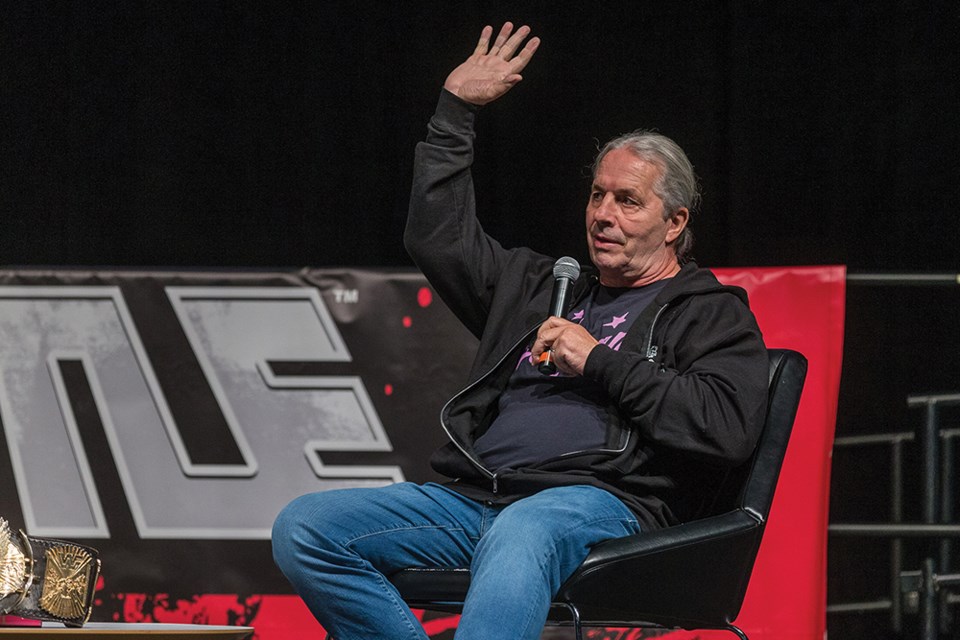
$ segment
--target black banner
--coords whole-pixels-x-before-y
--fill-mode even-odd
[[[298,272],[173,272],[8,270],[0,273],[0,412],[4,437],[0,439],[0,515],[32,535],[76,539],[101,549],[103,576],[93,620],[199,621],[252,624],[263,614],[264,599],[292,592],[272,561],[268,531],[277,511],[298,494],[342,486],[374,486],[396,481],[437,479],[425,460],[445,439],[437,421],[442,403],[462,385],[476,343],[417,273],[408,271],[326,270],[305,269]]]

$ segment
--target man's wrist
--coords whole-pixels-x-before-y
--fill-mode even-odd
[[[433,118],[434,122],[443,129],[464,133],[473,134],[475,119],[480,107],[467,102],[444,88],[441,92]]]
[[[462,98],[455,92],[443,87],[441,91],[441,101],[444,96],[472,112],[476,112],[480,110],[481,106],[467,101]]]

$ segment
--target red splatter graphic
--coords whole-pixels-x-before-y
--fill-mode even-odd
[[[432,293],[430,289],[425,287],[419,289],[417,296],[417,300],[419,305],[424,308],[429,306],[432,302]]]
[[[405,328],[410,328],[412,325],[412,318],[409,316],[404,316],[402,319],[402,323]]]
[[[114,621],[135,622],[155,622],[175,624],[203,624],[253,627],[255,631],[251,640],[287,640],[325,637],[325,633],[299,597],[290,595],[261,595],[207,594],[178,598],[165,594],[149,594],[128,593],[109,596],[116,608],[112,617]],[[653,638],[684,640],[696,640],[707,637],[694,632],[669,632],[647,629],[584,628],[584,636],[589,640],[642,640]],[[458,615],[425,612],[414,609],[414,613],[429,637],[435,640],[450,640],[459,620]],[[546,628],[543,638],[558,638],[556,628]],[[104,619],[105,611],[99,610],[94,619]]]
[[[172,598],[167,594],[143,594],[127,593],[114,596],[120,601],[120,619],[126,622],[152,622],[174,624],[206,624],[236,626],[244,626],[251,625],[261,606],[263,596],[255,595],[244,598],[238,595],[218,594],[194,595],[188,598]]]
[[[390,384],[386,384],[384,387],[384,394],[388,396],[392,395],[394,390],[393,386]]]

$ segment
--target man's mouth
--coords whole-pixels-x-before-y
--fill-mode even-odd
[[[614,239],[601,235],[593,235],[592,240],[594,247],[600,249],[604,249],[612,247],[621,244]]]

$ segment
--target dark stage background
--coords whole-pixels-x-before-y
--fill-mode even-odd
[[[527,22],[544,41],[518,89],[481,113],[476,173],[480,206],[487,229],[507,245],[521,244],[584,258],[582,214],[595,142],[637,127],[652,127],[675,138],[688,152],[702,179],[705,205],[694,219],[698,260],[709,267],[846,263],[851,273],[960,271],[960,4],[949,2],[751,2],[299,2],[4,2],[0,7],[0,204],[3,214],[0,263],[8,265],[87,265],[203,267],[410,266],[401,243],[413,154],[446,73],[470,53],[483,23]],[[920,422],[920,414],[906,410],[907,393],[960,390],[960,287],[871,287],[851,283],[838,435],[910,430]],[[839,542],[830,552],[830,600],[842,601],[879,597],[887,584],[885,544]],[[833,516],[838,522],[886,518],[886,468],[847,455],[835,465]],[[845,638],[884,637],[887,621],[883,614],[830,616],[831,634]]]

